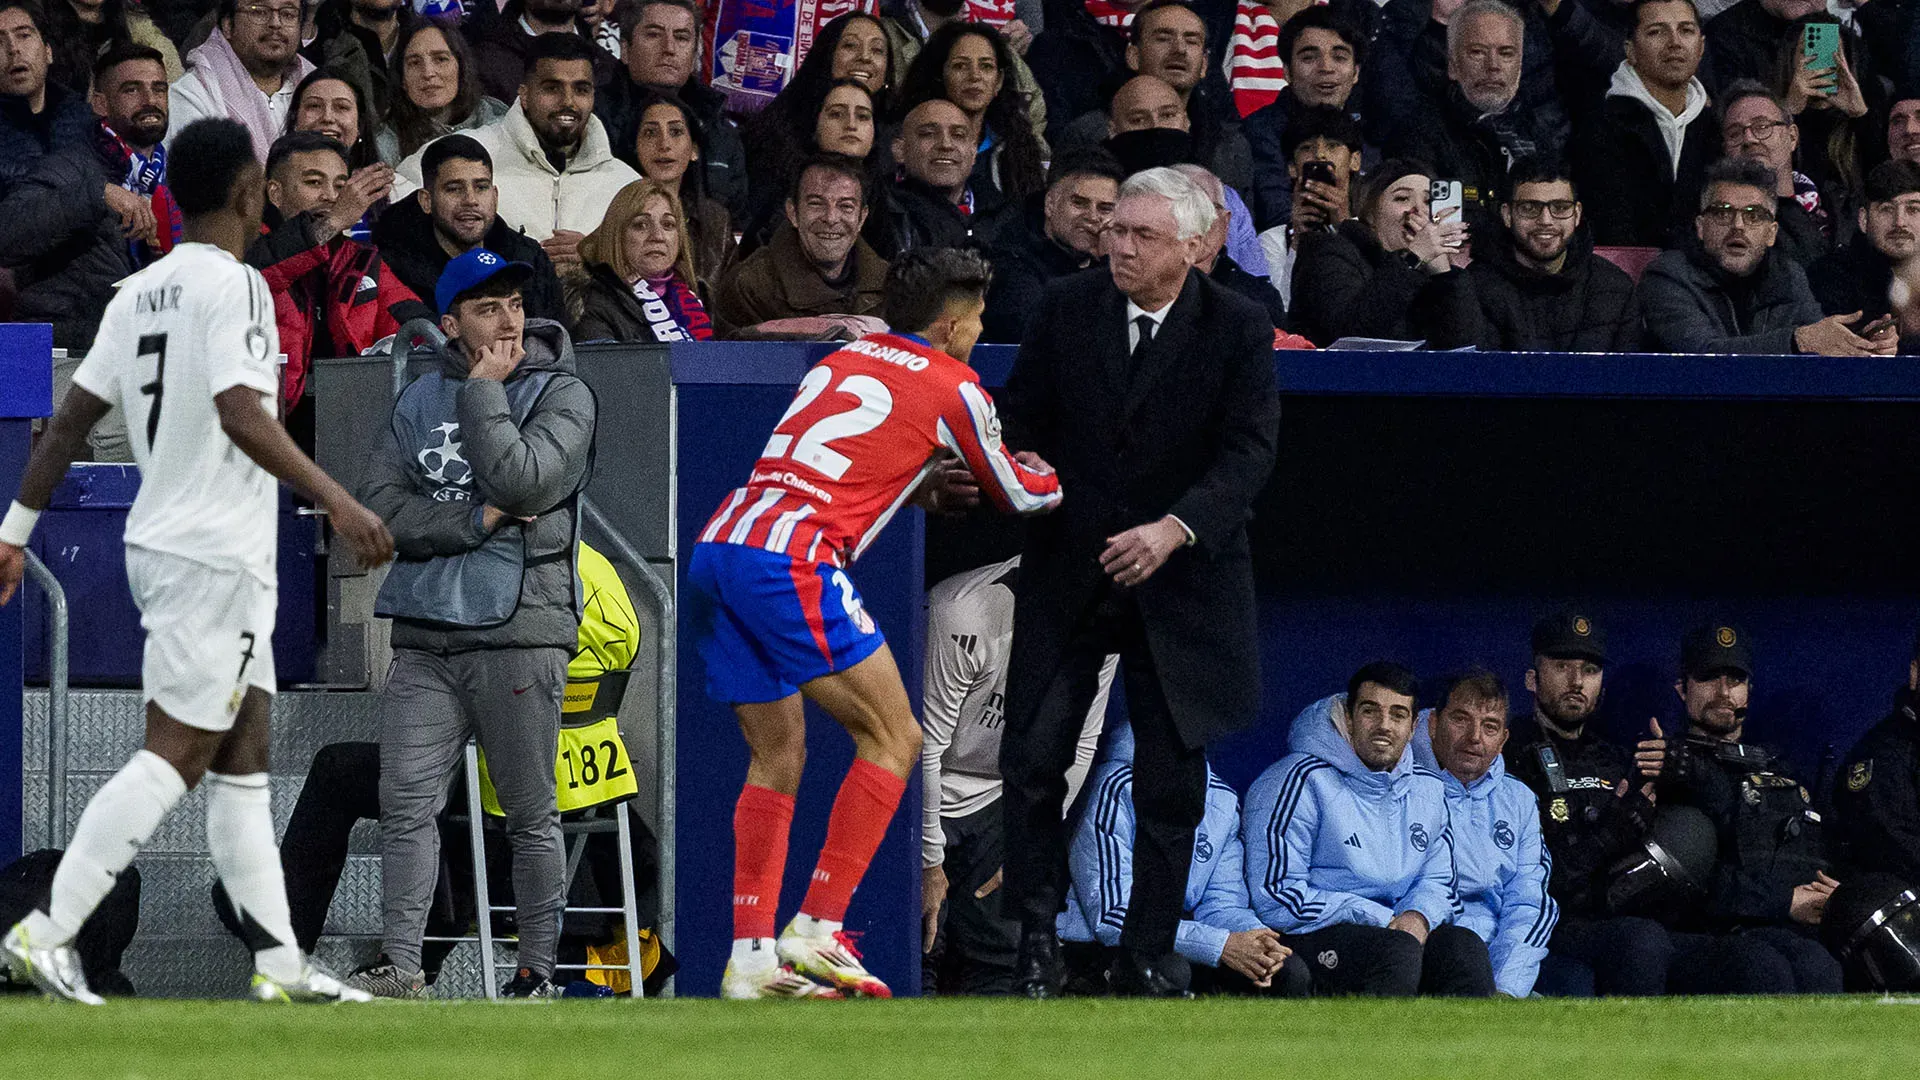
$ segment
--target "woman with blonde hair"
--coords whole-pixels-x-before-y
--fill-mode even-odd
[[[568,285],[569,305],[574,317],[576,341],[660,342],[710,339],[713,329],[695,285],[694,264],[682,205],[674,189],[656,180],[642,179],[628,184],[615,195],[601,224],[581,242],[582,271]]]

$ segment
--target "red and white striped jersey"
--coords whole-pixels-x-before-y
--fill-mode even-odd
[[[807,372],[744,486],[729,494],[700,535],[698,541],[730,543],[786,553],[799,560],[847,565],[859,556],[947,452],[965,460],[987,497],[1003,510],[1026,515],[1050,510],[1061,498],[1057,476],[1024,467],[1002,446],[996,409],[972,368],[914,338],[889,333],[866,336],[827,356]]]

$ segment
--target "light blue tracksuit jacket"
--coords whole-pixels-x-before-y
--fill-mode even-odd
[[[1248,791],[1243,819],[1246,873],[1252,908],[1265,924],[1282,933],[1307,933],[1343,923],[1385,927],[1398,912],[1419,911],[1433,928],[1455,920],[1461,911],[1455,890],[1454,848],[1442,778],[1415,763],[1409,750],[1392,769],[1376,773],[1363,764],[1343,734],[1345,693],[1317,701],[1295,719],[1289,737],[1294,752],[1266,770]]]
[[[1072,882],[1056,928],[1061,940],[1117,945],[1125,922],[1132,884],[1131,858],[1136,827],[1132,799],[1132,737],[1123,725],[1110,732],[1109,759],[1095,768],[1087,783],[1089,798],[1070,847],[1069,860]],[[1175,950],[1191,962],[1217,968],[1229,933],[1261,928],[1262,923],[1249,906],[1244,875],[1238,795],[1209,770],[1205,816],[1195,835],[1194,852],[1183,903],[1188,916],[1177,925]]]
[[[1506,775],[1503,758],[1497,754],[1489,771],[1469,788],[1440,767],[1432,751],[1430,735],[1431,709],[1423,712],[1411,746],[1416,762],[1443,778],[1455,850],[1456,891],[1464,911],[1456,921],[1488,943],[1497,991],[1519,998],[1530,995],[1558,916],[1558,906],[1547,893],[1552,859],[1541,837],[1537,796],[1525,784]]]

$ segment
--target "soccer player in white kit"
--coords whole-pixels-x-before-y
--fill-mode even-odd
[[[251,993],[260,1000],[369,1000],[317,968],[295,945],[271,815],[268,785],[268,711],[275,684],[271,639],[276,614],[277,478],[326,509],[333,529],[364,566],[378,566],[392,557],[392,539],[382,523],[299,450],[276,417],[278,339],[272,297],[262,277],[238,258],[261,228],[264,179],[244,126],[216,118],[188,125],[170,149],[168,181],[184,214],[184,240],[171,253],[122,282],[86,358],[26,467],[19,495],[0,524],[0,605],[10,601],[21,579],[31,528],[93,427],[115,405],[124,412],[142,481],[125,530],[127,574],[146,634],[142,673],[147,725],[145,745],[91,800],[56,872],[47,909],[34,911],[0,938],[0,957],[50,996],[95,1005],[103,1000],[87,988],[72,941],[114,882],[180,799],[205,777],[209,787],[206,830],[211,856],[256,958]]]

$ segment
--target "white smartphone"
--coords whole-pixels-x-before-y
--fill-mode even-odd
[[[1431,180],[1430,185],[1430,219],[1436,222],[1445,221],[1461,222],[1464,206],[1463,183],[1458,180]],[[1449,249],[1458,250],[1460,245],[1456,243],[1448,245]],[[1444,212],[1450,209],[1454,212],[1449,215]]]

